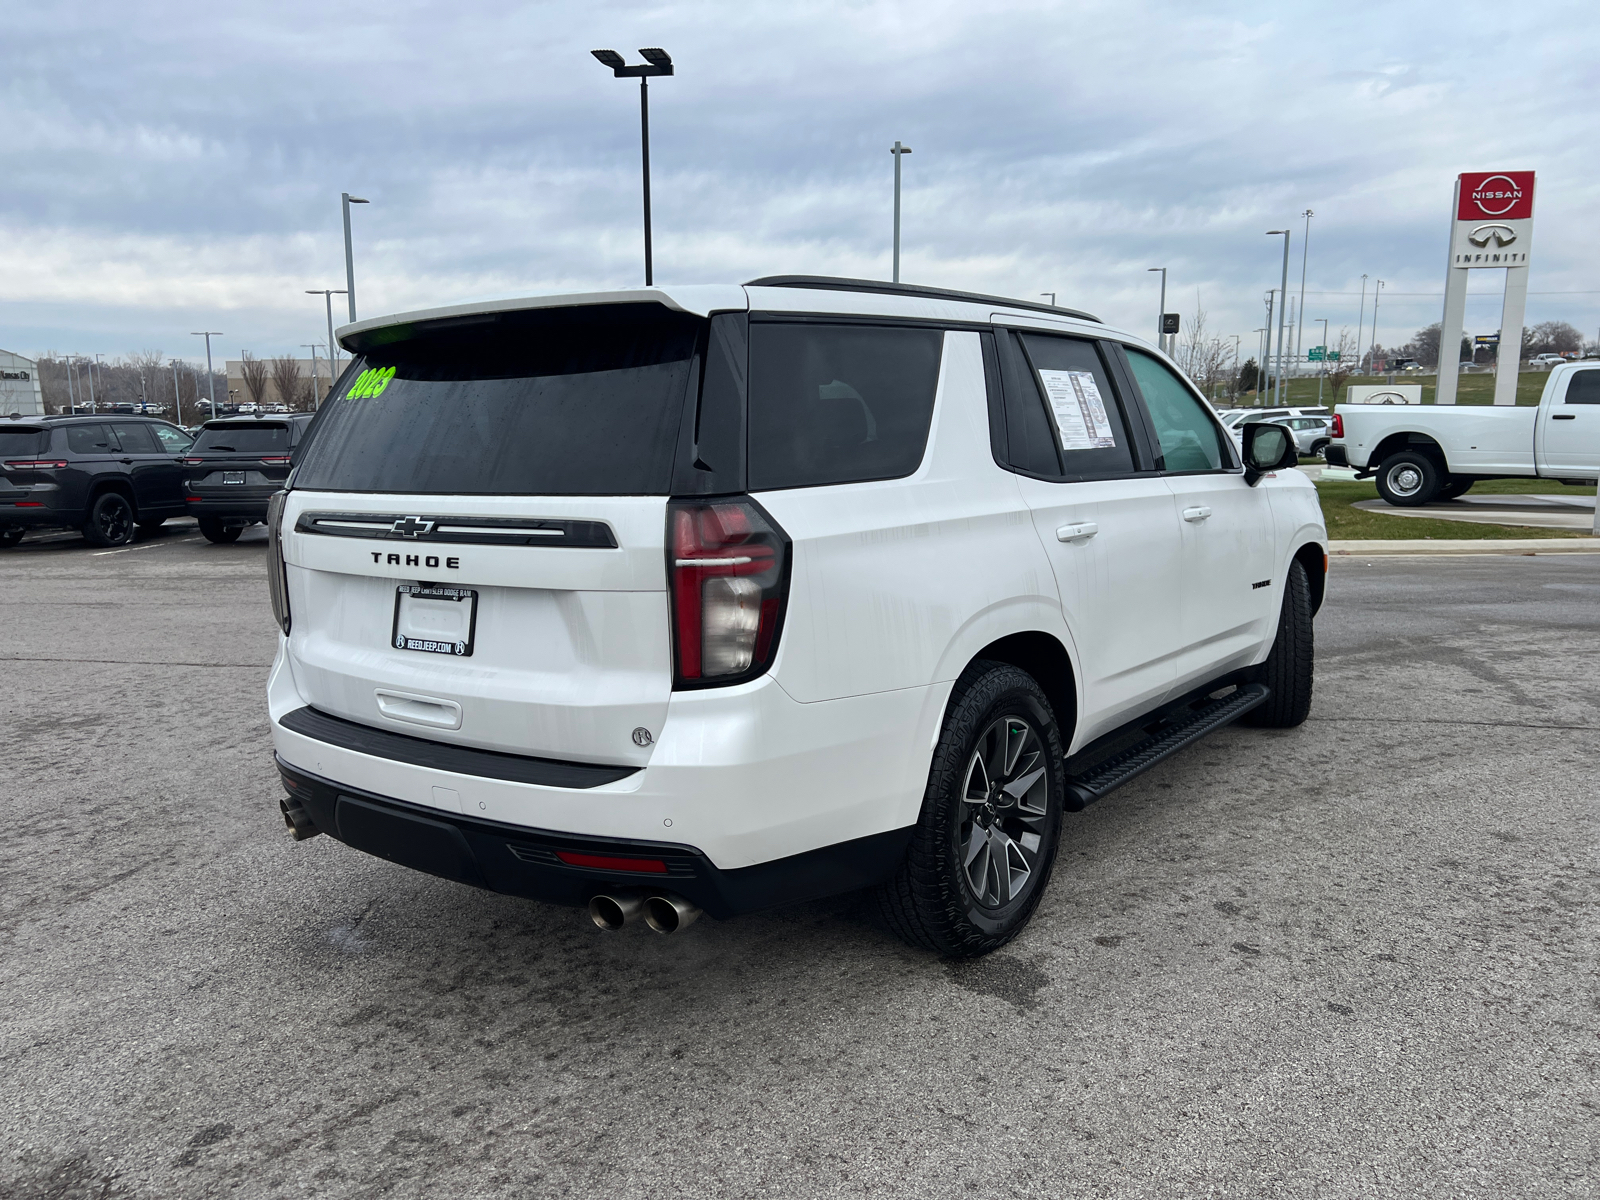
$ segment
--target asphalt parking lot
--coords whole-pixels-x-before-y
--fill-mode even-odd
[[[1596,822],[1600,752],[1600,556],[1337,560],[1318,628],[1319,670],[1312,720],[1298,731],[1225,730],[1069,821],[1066,847],[1036,920],[1020,940],[988,960],[956,967],[901,946],[853,896],[660,937],[641,928],[606,936],[575,912],[477,892],[361,856],[326,837],[295,845],[282,830],[262,692],[273,643],[258,528],[234,546],[209,546],[184,522],[126,550],[96,553],[66,534],[0,553],[4,838],[0,845],[0,1197],[553,1196],[1594,1197],[1597,1163]]]

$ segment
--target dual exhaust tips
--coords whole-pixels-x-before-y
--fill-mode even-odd
[[[680,897],[669,894],[652,894],[628,892],[595,895],[588,904],[589,915],[596,926],[606,931],[617,931],[642,916],[648,926],[657,933],[666,934],[676,933],[688,927],[701,915],[701,909]]]

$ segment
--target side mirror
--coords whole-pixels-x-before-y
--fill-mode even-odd
[[[1253,487],[1264,474],[1295,466],[1298,462],[1298,449],[1291,433],[1285,426],[1264,422],[1254,422],[1244,426],[1242,456],[1244,462],[1246,482]]]

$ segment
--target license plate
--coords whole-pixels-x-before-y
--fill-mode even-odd
[[[417,585],[398,585],[391,645],[399,649],[466,657],[472,655],[476,620],[477,590],[452,587],[425,587]]]
[[[223,471],[223,484],[245,484],[245,471]]]

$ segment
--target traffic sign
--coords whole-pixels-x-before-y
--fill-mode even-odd
[[[1315,362],[1320,362],[1325,360],[1326,347],[1318,345],[1311,348],[1308,352],[1308,361]]]

